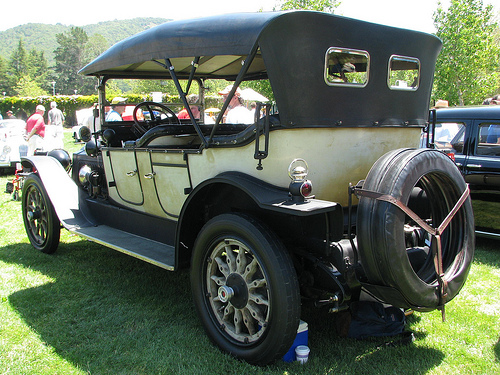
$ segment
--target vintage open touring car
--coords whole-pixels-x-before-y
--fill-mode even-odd
[[[428,149],[417,149],[422,129],[426,127],[435,60],[442,45],[438,38],[422,33],[383,26],[323,13],[302,11],[227,15],[165,23],[116,44],[80,71],[98,79],[99,104],[94,117],[101,127],[82,135],[86,140],[85,151],[75,153],[70,160],[63,152],[25,158],[22,166],[31,173],[24,183],[22,206],[25,227],[32,246],[43,252],[53,253],[58,245],[61,225],[69,231],[170,270],[190,267],[193,299],[209,338],[226,352],[251,363],[265,364],[284,356],[294,340],[299,323],[302,297],[334,312],[346,309],[365,292],[393,306],[426,311],[441,309],[459,292],[467,277],[474,251],[474,225],[468,189],[456,165],[443,153]],[[113,99],[105,94],[107,85],[121,79],[175,83],[179,98],[175,111],[171,103],[146,101],[134,104],[133,120],[106,121],[106,112]],[[237,106],[238,87],[258,79],[271,86],[276,103],[258,103],[257,115],[247,124],[224,121]],[[230,86],[214,125],[196,117],[186,96],[196,92],[202,113],[210,79],[226,80]],[[178,119],[176,109],[187,108],[189,119]]]

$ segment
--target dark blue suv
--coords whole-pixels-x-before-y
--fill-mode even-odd
[[[436,121],[434,135],[434,141],[435,147],[446,152],[453,158],[460,169],[471,189],[477,234],[492,237],[500,238],[500,106],[492,105],[489,106],[442,108],[436,111]]]

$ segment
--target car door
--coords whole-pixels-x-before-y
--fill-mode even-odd
[[[109,181],[110,195],[113,199],[122,204],[129,204],[135,206],[140,206],[144,204],[144,199],[136,156],[134,149],[120,148],[110,148],[104,151],[103,156],[104,165],[106,170],[106,176],[113,176]]]
[[[500,121],[495,121],[475,120],[470,128],[471,132],[470,137],[470,146],[468,155],[463,166],[464,179],[470,184],[473,207],[475,218],[476,231],[481,234],[496,235],[500,235]]]
[[[108,182],[110,197],[119,204],[151,215],[168,218],[176,220],[191,189],[191,182],[189,177],[188,164],[183,153],[177,152],[168,152],[164,149],[153,150],[145,148],[141,149],[129,148],[110,148],[105,150],[103,159],[107,176],[113,176]]]
[[[471,141],[467,158],[463,166],[463,171],[467,182],[478,187],[487,188],[500,189],[500,121],[495,121],[475,120],[471,129]]]
[[[177,219],[184,203],[191,188],[188,170],[188,165],[185,157],[183,153],[175,152],[165,152],[165,150],[156,150],[145,149],[136,151],[138,170],[144,197],[144,201],[142,209],[147,213],[153,215],[173,219]]]
[[[435,126],[434,144],[435,148],[444,152],[454,159],[457,165],[463,173],[463,167],[466,163],[467,154],[470,147],[468,134],[471,126],[471,122],[466,120],[448,119],[440,119]]]

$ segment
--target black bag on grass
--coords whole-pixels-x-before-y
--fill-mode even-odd
[[[390,336],[395,336],[403,333],[406,321],[404,312],[400,309],[392,306],[386,307],[381,303],[372,301],[359,301],[351,305],[351,317],[347,336],[351,338],[360,339],[365,339],[373,337]]]

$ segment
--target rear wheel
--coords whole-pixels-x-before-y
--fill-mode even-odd
[[[361,197],[358,208],[358,242],[361,261],[373,293],[387,302],[400,307],[410,307],[421,310],[432,310],[451,300],[464,285],[472,261],[474,249],[474,223],[470,196],[461,207],[441,236],[444,278],[447,282],[445,295],[441,295],[438,291],[440,287],[436,271],[431,243],[437,241],[394,204],[367,197]],[[415,212],[431,226],[437,228],[456,204],[467,187],[456,165],[445,155],[440,152],[426,149],[401,149],[387,154],[376,162],[367,176],[363,189],[392,196],[406,205]]]
[[[60,222],[56,214],[51,202],[39,177],[33,174],[26,178],[23,188],[22,197],[22,212],[25,229],[32,246],[44,253],[51,253],[55,252],[58,246],[60,238]]]
[[[224,214],[211,219],[201,230],[194,247],[191,276],[192,289],[195,303],[201,319],[211,340],[223,350],[250,363],[264,365],[283,356],[289,349],[295,338],[300,316],[300,299],[298,283],[290,256],[277,236],[259,222],[248,216],[236,214]]]

